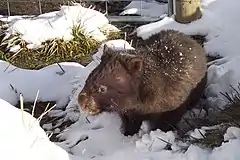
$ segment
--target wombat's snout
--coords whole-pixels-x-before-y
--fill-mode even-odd
[[[78,96],[78,102],[79,106],[81,109],[82,110],[88,114],[92,115],[96,114],[100,112],[100,110],[96,102],[93,97],[89,96],[85,93],[80,93]]]
[[[85,93],[81,93],[78,95],[78,99],[79,107],[82,107],[80,108],[84,109],[88,106],[86,106],[87,96]]]

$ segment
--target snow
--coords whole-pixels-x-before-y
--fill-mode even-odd
[[[134,49],[129,43],[121,39],[104,42],[93,56],[93,61],[85,67],[77,63],[67,62],[60,63],[65,72],[64,74],[56,63],[38,70],[28,70],[18,68],[4,61],[0,61],[0,102],[1,110],[0,117],[1,121],[0,136],[1,159],[20,159],[24,160],[33,159],[46,160],[50,159],[69,160],[93,159],[102,160],[154,160],[158,159],[175,160],[238,160],[240,156],[239,148],[240,142],[240,129],[236,127],[229,127],[224,135],[224,141],[221,146],[213,149],[203,148],[196,145],[185,143],[177,139],[177,134],[171,131],[165,133],[160,130],[150,131],[147,121],[143,123],[138,134],[126,137],[121,134],[121,121],[117,114],[111,113],[104,113],[94,116],[87,116],[77,109],[77,95],[81,90],[89,73],[99,64],[104,43],[116,50]],[[239,58],[237,44],[240,40],[236,32],[239,27],[238,7],[240,3],[238,0],[227,1],[221,0],[202,0],[201,8],[203,13],[202,18],[189,24],[180,24],[167,17],[160,21],[141,26],[137,30],[137,34],[144,39],[164,29],[176,29],[190,35],[197,34],[206,35],[207,41],[204,45],[207,55],[223,57],[209,63],[207,87],[205,93],[210,106],[209,111],[217,107],[224,108],[226,101],[219,92],[233,92],[229,85],[236,87],[240,79],[240,75],[237,70]],[[8,21],[10,26],[8,33],[20,32],[23,39],[30,43],[29,47],[39,47],[44,40],[56,38],[71,39],[71,28],[75,23],[87,22],[84,29],[90,35],[101,41],[105,40],[104,34],[100,31],[99,27],[111,28],[106,17],[102,14],[91,9],[87,9],[79,5],[73,6],[62,6],[60,11],[51,12],[30,19],[19,16],[15,16],[8,18],[0,17],[1,20]],[[18,103],[21,92],[25,102],[33,102],[39,90],[38,101],[56,101],[56,107],[49,112],[49,116],[60,118],[56,124],[48,123],[40,127],[38,121],[31,115],[14,107]],[[149,17],[158,17],[166,13],[167,6],[153,1],[143,2],[140,6],[139,2],[132,1],[121,14],[138,14]],[[204,126],[190,131],[189,135],[200,140],[209,128]],[[208,115],[205,111],[194,109],[186,116],[194,118],[197,114],[201,119]],[[42,128],[46,129],[48,133],[57,133],[62,142],[50,142],[48,137]],[[75,122],[63,131],[58,127],[67,120],[71,120]],[[143,9],[140,13],[139,6]]]
[[[192,137],[190,138],[200,139],[204,138],[204,136],[206,133],[206,131],[202,129],[198,129],[196,128],[195,130],[188,134]]]
[[[139,15],[145,17],[150,17],[157,18],[161,17],[166,14],[167,14],[168,10],[167,11],[168,7],[167,4],[161,3],[158,2],[154,0],[149,0],[151,1],[133,1],[125,7],[123,12],[120,13],[120,15],[130,15],[134,14]]]
[[[235,138],[239,139],[240,137],[240,128],[234,127],[229,127],[226,132],[224,136],[224,141],[227,141],[233,139],[237,139]]]
[[[44,124],[43,123],[42,128],[46,130],[51,130],[52,128],[52,124],[50,123],[46,124]]]
[[[144,134],[141,139],[137,140],[136,143],[136,148],[138,151],[145,152],[151,151],[155,152],[156,151],[160,151],[164,149],[168,144],[173,144],[175,140],[175,136],[173,132],[172,131],[166,132],[168,133],[163,132],[159,129],[155,131],[151,131],[150,134]]]
[[[14,66],[4,61],[0,61],[0,77],[2,77],[0,80],[0,97],[12,104],[15,105],[18,101],[19,94],[22,93],[26,102],[33,102],[38,91],[39,90],[38,100],[45,101],[57,101],[57,106],[62,107],[69,101],[69,97],[67,96],[71,94],[72,88],[70,82],[74,77],[78,73],[84,73],[84,67],[77,63],[70,63],[62,62],[64,63],[59,63],[66,72],[62,75],[57,74],[62,71],[57,64],[54,64],[46,67],[39,70],[33,70],[21,69]]]
[[[40,160],[56,159],[63,160],[68,160],[69,156],[67,152],[49,140],[49,139],[44,131],[39,125],[38,120],[34,118],[28,113],[24,111],[23,112],[0,98],[1,114],[0,112],[1,127],[0,131],[1,133],[0,139],[1,143],[0,147],[1,153],[1,159],[22,160],[29,160],[33,159]]]
[[[20,34],[20,38],[21,38],[27,42],[29,48],[35,48],[41,46],[41,44],[47,40],[51,40],[55,38],[67,40],[71,40],[73,37],[72,32],[72,28],[76,26],[80,26],[84,33],[85,34],[91,36],[95,39],[99,41],[106,40],[106,36],[102,32],[108,29],[114,30],[118,30],[117,28],[109,24],[108,19],[101,13],[95,10],[88,8],[83,7],[79,4],[75,4],[74,6],[67,6],[65,5],[61,6],[61,10],[43,14],[36,17],[30,18],[15,18],[14,21],[10,21],[10,27],[8,30],[8,34]]]

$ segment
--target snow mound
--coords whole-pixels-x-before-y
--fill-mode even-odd
[[[39,15],[39,16],[31,18],[26,18],[16,19],[10,23],[10,27],[8,30],[8,34],[20,34],[20,37],[28,43],[28,47],[31,48],[39,47],[41,44],[43,42],[57,38],[59,39],[70,40],[73,38],[72,31],[73,26],[80,26],[84,33],[99,41],[106,40],[106,37],[102,31],[107,30],[114,30],[119,31],[115,26],[110,25],[108,19],[101,13],[95,10],[81,6],[81,5],[76,3],[72,6],[62,5],[60,11],[56,11]]]
[[[85,67],[77,63],[69,62],[64,62],[60,64],[65,71],[65,74],[58,74],[62,72],[58,65],[54,64],[43,68],[39,70],[33,70],[21,69],[9,64],[9,63],[4,61],[0,61],[0,89],[1,87],[0,94],[0,98],[5,100],[14,105],[19,101],[19,94],[22,93],[25,100],[25,102],[34,102],[37,92],[39,92],[38,100],[43,101],[57,101],[57,107],[64,107],[67,103],[69,101],[69,97],[72,91],[72,87],[71,82],[77,74],[81,73],[82,75],[85,71],[84,70]]]
[[[39,121],[31,116],[30,114],[26,112],[16,108],[4,100],[0,99],[0,104],[1,108],[0,119],[2,123],[1,124],[0,135],[1,133],[0,139],[1,143],[0,147],[2,160],[4,156],[4,158],[14,160],[18,159],[19,160],[30,160],[34,159],[39,160],[50,160],[54,159],[63,160],[69,160],[69,156],[67,152],[52,142],[50,142],[48,137],[44,131],[39,125]]]
[[[164,3],[160,3],[154,0],[149,0],[151,1],[133,1],[125,7],[123,12],[120,13],[120,15],[129,15],[134,14],[139,15],[145,17],[149,17],[158,18],[166,14],[167,14],[168,10],[168,5]]]

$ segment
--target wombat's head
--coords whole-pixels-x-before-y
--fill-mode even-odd
[[[78,103],[81,110],[90,115],[98,114],[102,111],[124,111],[124,105],[134,103],[134,101],[138,95],[138,91],[139,77],[141,76],[143,63],[143,57],[137,56],[134,50],[122,51],[114,51],[105,45],[104,46],[103,53],[100,64],[91,72],[86,80],[85,86],[81,92],[78,96]]]

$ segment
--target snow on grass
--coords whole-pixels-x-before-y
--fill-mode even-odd
[[[58,107],[64,107],[69,100],[69,96],[72,91],[72,86],[70,82],[78,74],[84,74],[84,66],[77,63],[73,63],[67,62],[60,63],[61,67],[64,69],[65,73],[61,74],[62,71],[58,65],[54,64],[39,70],[33,70],[21,69],[9,64],[9,63],[4,61],[0,61],[0,89],[1,87],[0,94],[0,98],[5,100],[14,105],[18,102],[18,98],[20,93],[22,93],[26,102],[33,102],[39,89],[39,95],[38,100],[45,101],[56,101]]]
[[[240,36],[237,34],[240,27],[239,9],[240,1],[236,0],[232,0],[230,5],[226,0],[201,0],[201,7],[203,15],[201,19],[192,22],[188,24],[182,24],[178,23],[171,18],[167,17],[160,21],[141,26],[137,30],[137,34],[144,39],[146,39],[150,36],[159,32],[164,29],[175,29],[185,33],[189,35],[206,35],[207,42],[204,43],[204,48],[209,56],[219,56],[224,58],[211,63],[211,65],[208,70],[208,85],[206,90],[206,94],[208,98],[210,105],[216,108],[219,107],[223,108],[226,104],[226,100],[224,96],[219,92],[233,92],[229,85],[236,87],[240,79],[240,76],[238,71],[239,65],[239,47]]]
[[[106,40],[106,37],[103,32],[105,29],[118,30],[117,28],[109,24],[108,19],[101,13],[95,10],[81,6],[81,5],[76,3],[75,5],[71,6],[67,6],[65,5],[61,6],[61,10],[48,13],[42,14],[36,17],[30,18],[26,18],[14,19],[14,21],[10,21],[10,27],[8,30],[8,34],[20,34],[20,37],[28,43],[30,48],[40,47],[41,43],[43,42],[57,38],[58,39],[70,40],[73,38],[72,31],[72,27],[81,25],[81,28],[86,35],[92,36],[93,39],[100,41]]]
[[[70,160],[69,156],[67,152],[52,142],[50,142],[48,137],[44,131],[39,125],[39,121],[33,117],[28,113],[19,109],[18,109],[7,102],[1,99],[0,100],[0,105],[1,109],[0,118],[1,123],[0,134],[1,134],[0,139],[1,143],[0,147],[1,153],[1,159],[22,160],[30,160],[34,159],[39,160],[51,160],[55,159],[62,160]]]
[[[129,15],[134,14],[139,15],[145,17],[151,17],[155,18],[156,17],[158,18],[166,14],[167,14],[168,10],[168,5],[165,3],[160,3],[154,0],[150,0],[152,1],[133,1],[125,7],[123,12],[120,13],[120,15]]]

